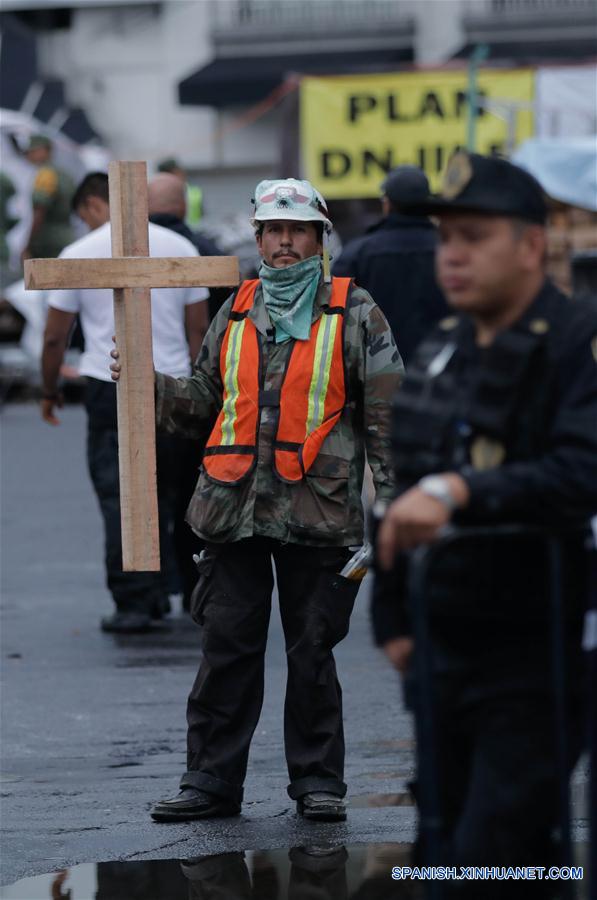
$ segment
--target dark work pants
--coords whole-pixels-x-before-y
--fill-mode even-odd
[[[332,648],[346,636],[358,585],[337,575],[351,554],[347,548],[314,548],[256,537],[225,545],[209,545],[201,566],[200,579],[192,607],[193,617],[203,625],[201,665],[188,700],[188,770],[180,786],[194,786],[241,802],[250,742],[261,712],[264,682],[264,661],[273,586],[272,557],[275,566],[288,669],[284,716],[285,749],[290,781],[288,792],[294,800],[311,791],[324,790],[343,796],[347,788],[343,782],[344,748],[341,689],[338,682]]]
[[[191,555],[200,551],[202,544],[183,520],[198,474],[201,451],[193,442],[174,436],[157,434],[156,443],[161,572],[122,572],[122,565],[117,425],[116,420],[116,388],[114,384],[89,378],[87,385],[85,402],[88,416],[87,453],[90,476],[98,499],[104,524],[106,580],[118,611],[158,612],[167,608],[167,593],[177,591],[179,575],[185,597],[189,597],[196,580],[196,572]]]

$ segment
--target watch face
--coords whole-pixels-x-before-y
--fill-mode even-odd
[[[444,504],[449,510],[453,510],[455,506],[454,499],[446,482],[441,476],[427,476],[419,481],[419,487],[423,492]]]
[[[423,490],[431,494],[443,494],[447,492],[447,487],[444,481],[440,477],[434,476],[429,476],[421,480],[420,486]]]

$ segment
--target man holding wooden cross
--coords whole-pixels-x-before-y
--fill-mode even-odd
[[[249,747],[262,707],[265,651],[273,585],[272,558],[275,567],[288,664],[284,730],[290,797],[297,801],[298,813],[312,819],[345,819],[344,746],[341,694],[332,649],[347,633],[358,584],[339,574],[363,538],[362,482],[366,453],[379,498],[392,497],[388,434],[391,401],[403,367],[388,324],[368,294],[345,279],[330,279],[324,247],[331,225],[323,198],[307,181],[288,180],[260,182],[256,190],[253,224],[262,261],[258,279],[243,282],[212,322],[191,378],[175,378],[156,372],[157,425],[199,440],[209,434],[198,484],[186,517],[206,545],[198,563],[200,578],[190,610],[202,627],[202,662],[188,701],[188,761],[178,797],[158,803],[151,812],[156,821],[174,821],[232,815],[240,813]],[[114,349],[113,378],[117,381],[127,358]]]

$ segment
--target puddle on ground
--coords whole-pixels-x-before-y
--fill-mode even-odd
[[[398,792],[396,793],[387,793],[360,795],[348,798],[348,806],[351,808],[378,808],[385,807],[414,806],[414,798],[409,792]]]
[[[395,900],[424,900],[423,883],[415,881],[392,881],[392,867],[411,865],[412,845],[393,843],[347,846],[321,843],[314,845],[267,851],[232,852],[183,860],[154,860],[87,864],[24,880],[0,889],[0,900]],[[586,844],[576,844],[575,863],[586,867],[588,851]],[[578,900],[586,898],[586,882],[576,885]]]
[[[87,864],[21,881],[0,889],[0,900],[316,900],[379,900],[387,897],[408,900],[420,897],[415,884],[399,884],[391,879],[392,866],[408,864],[412,846],[398,843],[348,847],[322,844],[267,851],[234,852],[185,860],[159,860]]]
[[[178,667],[197,666],[199,661],[199,652],[192,654],[184,654],[160,655],[156,654],[144,657],[143,656],[128,658],[119,661],[115,664],[115,668],[151,668],[153,669],[162,667],[169,668]]]

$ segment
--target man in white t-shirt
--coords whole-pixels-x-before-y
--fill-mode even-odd
[[[109,368],[114,324],[112,291],[107,289],[55,290],[50,293],[42,357],[43,394],[41,404],[41,417],[52,426],[60,424],[54,410],[63,405],[58,386],[60,369],[71,332],[78,314],[85,342],[85,348],[80,361],[80,374],[87,377],[85,402],[88,416],[87,454],[90,474],[103,516],[105,532],[107,584],[116,605],[116,613],[101,621],[102,630],[128,633],[145,630],[169,609],[167,569],[173,567],[169,523],[173,521],[175,550],[184,593],[190,593],[193,585],[192,552],[197,549],[196,540],[183,519],[200,463],[201,448],[167,435],[157,435],[158,495],[162,573],[123,573],[122,568],[115,384],[111,381]],[[189,375],[208,326],[207,290],[203,288],[161,288],[152,290],[152,333],[154,362],[158,369],[176,377]],[[104,173],[90,173],[81,182],[73,198],[73,209],[91,229],[88,234],[63,249],[60,258],[106,258],[111,256],[108,192],[108,176]],[[188,240],[160,226],[149,224],[150,257],[171,257],[197,256],[197,250]]]

